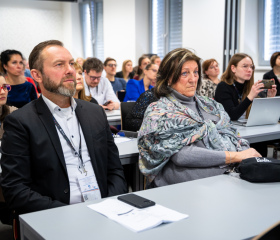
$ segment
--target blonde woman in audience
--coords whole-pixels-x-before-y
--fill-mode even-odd
[[[81,99],[87,101],[98,104],[98,103],[95,99],[90,96],[86,96],[85,93],[84,87],[83,72],[82,66],[75,62],[74,65],[76,72],[76,83],[77,83],[76,87],[76,91],[74,96],[73,97],[77,99]]]
[[[158,55],[154,55],[150,58],[151,62],[152,63],[157,65],[160,66],[161,60],[161,59]]]
[[[17,108],[9,106],[6,105],[6,104],[8,93],[11,89],[11,85],[7,84],[3,74],[1,72],[0,75],[0,126],[1,124],[0,131],[0,138],[1,140],[4,132],[3,127],[3,122],[6,116],[12,112],[13,111],[17,109]]]
[[[11,91],[9,91],[7,101],[7,105],[14,106],[18,108],[23,106],[33,100],[37,98],[37,94],[33,85],[29,82],[22,76],[22,72],[24,67],[23,62],[23,57],[20,51],[14,50],[5,50],[0,54],[1,62],[1,69],[4,73],[6,78],[6,82],[11,85]]]
[[[130,79],[127,84],[126,89],[126,94],[124,100],[124,102],[131,101],[136,101],[142,93],[154,87],[152,86],[155,85],[157,76],[158,68],[159,68],[158,65],[149,63],[145,68],[144,71],[144,78],[138,81],[134,79]]]
[[[125,60],[123,63],[122,67],[122,71],[116,73],[115,77],[119,78],[123,78],[125,81],[129,81],[128,80],[133,78],[134,75],[132,61],[130,60]]]
[[[143,55],[139,58],[138,63],[138,64],[137,68],[138,66],[136,73],[133,78],[134,79],[139,80],[143,78],[144,76],[144,72],[143,72],[145,68],[150,62],[150,60],[148,56],[144,55]]]
[[[83,58],[79,57],[76,59],[76,63],[77,63],[81,66],[83,66],[83,64],[85,60]]]
[[[214,98],[217,86],[220,81],[220,80],[218,77],[220,73],[219,65],[217,61],[214,59],[208,59],[203,62],[202,66],[203,78],[201,86],[198,91],[198,94],[202,96],[205,96],[210,98]]]

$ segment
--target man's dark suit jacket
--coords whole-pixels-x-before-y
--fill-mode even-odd
[[[27,105],[6,117],[4,124],[4,135],[2,141],[2,156],[1,160],[2,172],[2,186],[5,199],[11,209],[15,210],[18,214],[30,212],[62,206],[69,204],[70,198],[70,189],[64,156],[58,134],[50,111],[41,96]],[[118,150],[113,139],[104,110],[99,105],[81,100],[76,100],[77,106],[75,111],[83,132],[92,164],[101,193],[102,198],[128,192],[125,180],[122,166],[119,159]]]

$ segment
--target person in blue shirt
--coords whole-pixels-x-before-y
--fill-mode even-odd
[[[158,65],[154,64],[149,64],[145,67],[144,72],[144,78],[139,81],[134,79],[130,79],[127,84],[126,90],[126,94],[124,100],[124,102],[132,101],[136,101],[142,93],[154,87],[157,79]]]
[[[28,82],[24,76],[22,76],[22,72],[24,67],[22,53],[16,50],[6,50],[1,53],[0,57],[1,61],[1,70],[4,72],[7,84],[11,85],[11,89],[8,94],[7,105],[16,107],[20,108],[26,104],[37,98],[37,94],[35,89],[32,83]]]
[[[125,91],[126,89],[126,82],[123,78],[119,78],[115,77],[116,73],[116,66],[117,68],[116,60],[112,58],[107,58],[104,63],[104,69],[106,73],[106,77],[110,82],[112,85],[114,92],[116,93],[119,91]]]

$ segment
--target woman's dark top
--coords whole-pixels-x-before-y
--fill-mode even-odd
[[[268,72],[263,75],[263,79],[274,79],[276,87],[277,87],[277,91],[276,96],[280,96],[280,83],[277,77],[274,73],[272,69],[271,71]]]
[[[92,103],[98,104],[97,100],[96,99],[92,97],[90,101]]]
[[[115,77],[119,78],[123,78],[123,74],[121,70],[120,72],[117,72],[115,76]],[[131,72],[130,74],[129,72],[128,80],[131,79],[133,79],[134,73],[135,72]]]
[[[131,111],[131,112],[128,113],[126,117],[126,130],[131,131],[135,131],[135,132],[139,130],[142,124],[143,118],[144,118],[144,114],[148,106],[153,102],[158,101],[154,94],[154,88],[151,89],[146,91],[140,95]]]
[[[240,103],[239,104],[239,99],[238,92],[241,97],[243,91],[244,85],[235,81],[234,83],[235,83],[237,89],[237,91],[233,85],[230,85],[224,82],[220,82],[217,87],[216,90],[215,97],[214,99],[218,102],[222,104],[225,110],[229,115],[232,121],[233,120],[238,120],[245,112],[252,102],[252,101],[247,98],[249,97],[247,97]]]
[[[11,91],[9,91],[7,99],[7,105],[12,106],[16,106],[14,107],[20,108],[24,106],[26,104],[37,98],[37,94],[34,87],[31,83],[26,81],[24,83],[16,85],[11,85]]]

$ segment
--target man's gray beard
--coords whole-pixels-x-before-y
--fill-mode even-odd
[[[61,85],[57,86],[50,80],[51,79],[43,75],[43,80],[42,82],[45,89],[50,92],[61,95],[68,97],[73,97],[76,91],[76,81],[74,82],[73,89],[69,89]]]

